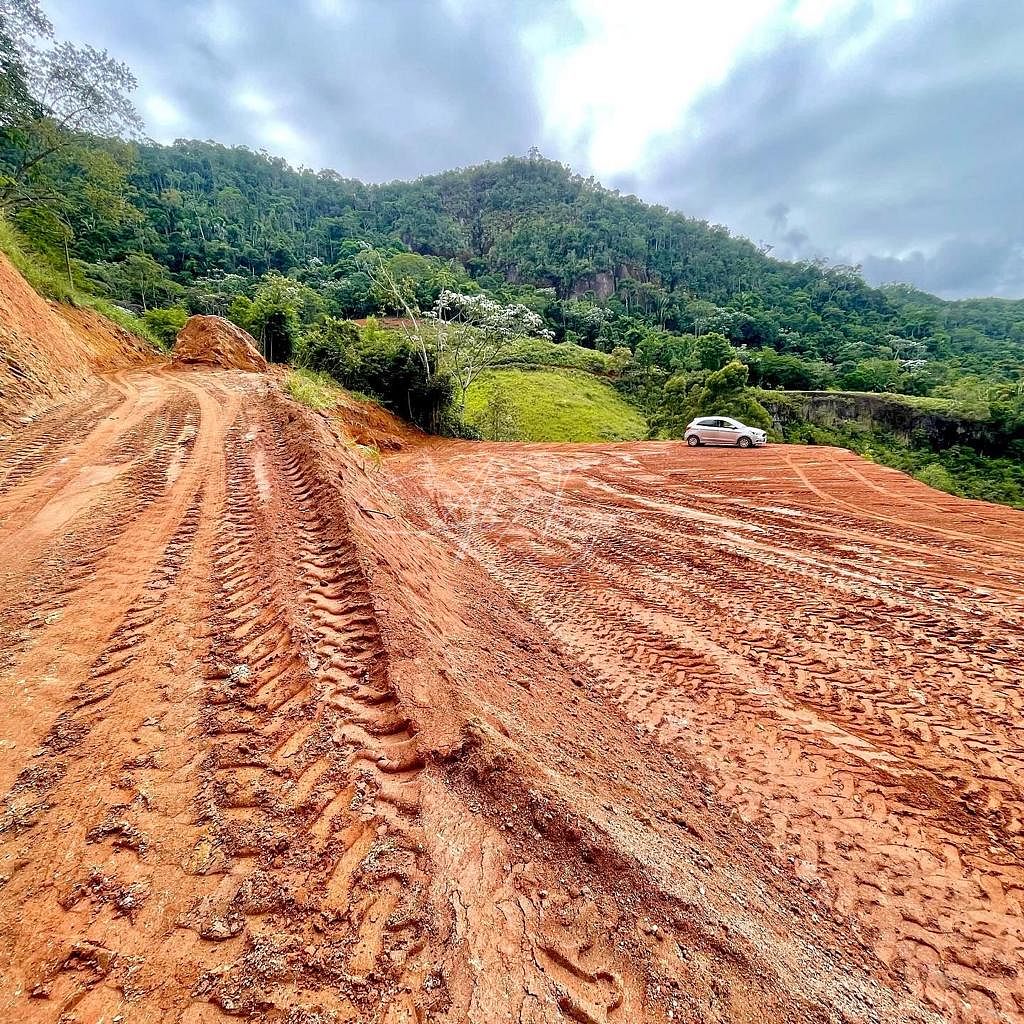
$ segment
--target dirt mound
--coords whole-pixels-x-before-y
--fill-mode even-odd
[[[0,425],[11,426],[56,400],[69,398],[93,382],[96,373],[140,364],[155,358],[155,354],[144,342],[92,311],[71,308],[49,303],[35,292],[6,257],[0,254]]]
[[[178,334],[172,356],[174,363],[197,364],[256,372],[265,372],[268,368],[267,362],[258,350],[256,341],[252,336],[226,319],[215,316],[194,316],[189,318],[182,330]]]

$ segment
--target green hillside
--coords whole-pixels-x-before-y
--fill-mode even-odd
[[[647,423],[641,412],[622,398],[609,384],[594,376],[580,371],[553,369],[500,369],[485,372],[468,390],[466,408],[467,419],[472,423],[478,422],[496,393],[506,396],[518,415],[518,438],[527,441],[591,442],[637,440],[646,437]]]

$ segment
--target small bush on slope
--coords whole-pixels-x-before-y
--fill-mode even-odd
[[[334,380],[326,373],[320,373],[304,369],[290,371],[286,379],[285,386],[292,398],[301,404],[316,411],[330,410],[340,402],[341,390]]]
[[[937,490],[952,494],[957,493],[956,484],[948,470],[940,464],[933,462],[913,474],[917,480]]]

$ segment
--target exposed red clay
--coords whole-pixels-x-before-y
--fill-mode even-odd
[[[0,1019],[33,1022],[345,1022],[1022,1021],[1022,673],[1024,514],[948,497],[835,449],[691,450],[676,444],[522,446],[443,442],[389,429],[386,416],[346,407],[334,418],[311,414],[285,399],[272,374],[127,370],[0,442],[0,866]],[[394,452],[370,460],[351,438]]]
[[[256,340],[244,330],[225,318],[208,315],[190,316],[177,336],[172,355],[173,362],[178,365],[195,364],[224,369],[235,369],[253,372],[265,372],[268,368],[267,362],[258,350]]]
[[[127,331],[91,310],[78,309],[47,302],[32,289],[4,254],[0,253],[0,434],[20,423],[28,422],[34,415],[55,402],[65,401],[96,385],[95,373],[158,361],[157,353]]]

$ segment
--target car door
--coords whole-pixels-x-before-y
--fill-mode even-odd
[[[716,420],[717,428],[717,442],[721,444],[730,445],[735,445],[740,435],[739,425],[734,421],[723,419]]]
[[[719,418],[711,418],[703,421],[706,425],[702,427],[702,436],[706,443],[711,444],[718,444],[727,443],[724,438],[726,432],[723,428],[725,425],[725,421]]]
[[[701,418],[695,425],[701,440],[703,444],[717,444],[719,431],[717,428],[718,420],[713,418]]]

